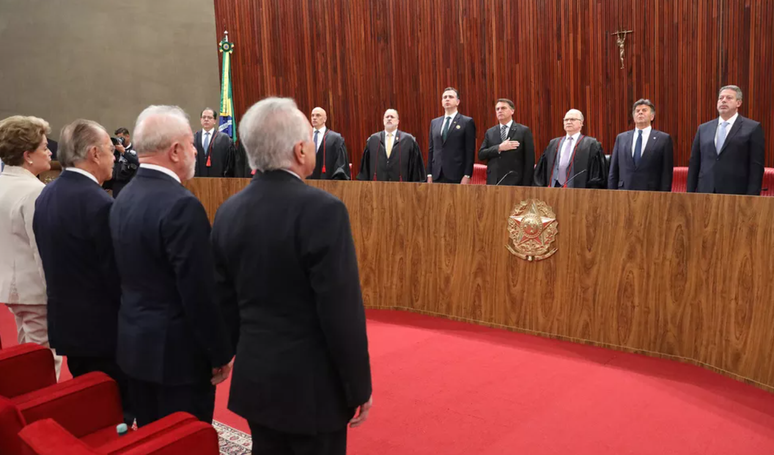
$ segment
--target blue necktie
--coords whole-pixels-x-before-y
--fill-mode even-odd
[[[315,153],[317,152],[318,144],[318,138],[319,130],[315,130],[314,135]]]
[[[716,149],[717,154],[720,154],[724,144],[726,137],[726,129],[729,122],[725,121],[720,124],[717,136],[717,140]]]
[[[203,145],[204,153],[205,157],[208,153],[208,150],[210,142],[209,132],[205,132],[205,136]]]
[[[638,130],[638,135],[635,146],[633,159],[634,157],[634,162],[635,166],[638,166],[641,158],[642,146],[642,130]]]
[[[446,117],[442,132],[442,137],[444,141],[447,139],[448,133],[449,125],[451,118],[452,117]]]

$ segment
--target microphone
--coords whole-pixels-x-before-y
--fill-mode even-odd
[[[575,174],[570,178],[566,181],[564,187],[567,187],[571,181],[577,177],[578,176],[588,171],[586,170],[588,169],[583,169],[583,170]]]
[[[507,172],[495,185],[496,186],[500,185],[500,182],[501,184],[503,180],[511,174],[516,172],[515,170],[511,170]]]

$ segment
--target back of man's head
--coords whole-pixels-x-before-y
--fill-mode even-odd
[[[89,149],[95,146],[99,146],[103,138],[103,134],[108,134],[105,128],[98,123],[90,120],[82,119],[78,119],[62,128],[58,148],[58,159],[64,168],[73,167],[77,164],[85,160]]]
[[[147,108],[138,116],[134,130],[134,147],[139,156],[145,156],[152,155],[166,150],[174,143],[192,132],[187,114],[179,106],[153,105]]]
[[[239,125],[239,135],[246,151],[251,169],[263,172],[281,169],[290,169],[293,163],[293,149],[298,142],[310,140],[311,128],[309,122],[292,99],[271,97],[260,101],[251,107],[244,115]]]

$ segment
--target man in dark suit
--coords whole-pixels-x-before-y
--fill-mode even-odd
[[[739,115],[738,110],[742,103],[743,94],[739,87],[731,85],[721,88],[716,106],[721,118],[699,125],[692,147],[687,180],[687,192],[760,195],[764,171],[765,148],[763,131],[760,123]]]
[[[203,205],[180,183],[193,177],[197,158],[188,118],[180,108],[169,106],[150,106],[139,115],[135,129],[135,146],[142,163],[136,175],[114,202],[110,215],[110,227],[122,289],[122,298],[118,318],[117,362],[129,378],[130,395],[139,425],[144,425],[174,412],[185,411],[206,422],[212,421],[215,397],[215,385],[228,377],[233,351],[224,319],[233,309],[220,309],[215,305],[212,251],[209,243],[210,225]]]
[[[340,134],[327,128],[326,124],[327,120],[327,115],[326,111],[319,107],[313,109],[310,117],[313,128],[313,136],[316,153],[316,165],[311,174],[303,177],[311,179],[334,180],[351,180],[351,175],[349,164],[350,162],[344,139]]]
[[[634,103],[632,114],[635,122],[635,130],[622,133],[617,136],[611,159],[611,163],[608,179],[608,189],[640,190],[645,191],[671,191],[673,175],[673,145],[671,137],[667,134],[651,128],[655,114],[655,107],[651,101],[646,99],[641,99]]]
[[[473,119],[459,113],[458,108],[460,101],[458,89],[447,87],[442,94],[442,105],[445,112],[444,116],[433,119],[431,123],[429,137],[428,174],[427,179],[428,183],[454,183],[469,184],[473,169],[475,157],[476,129]]]
[[[582,188],[607,188],[607,166],[601,145],[595,138],[584,135],[580,132],[584,124],[584,116],[578,109],[571,109],[564,115],[563,124],[566,135],[551,140],[542,155],[535,169],[534,178],[535,186]]]
[[[100,186],[113,175],[114,149],[109,136],[102,126],[89,120],[77,120],[63,128],[60,137],[59,159],[65,169],[60,176],[45,187],[37,200],[33,221],[33,227],[47,283],[48,329],[51,346],[58,354],[67,356],[68,368],[74,377],[94,371],[104,372],[116,381],[121,392],[127,423],[132,424],[133,416],[130,412],[126,377],[116,363],[117,320],[121,294],[118,272],[115,264],[108,220],[113,200]]]
[[[232,139],[228,135],[220,133],[217,127],[218,115],[213,108],[204,108],[199,119],[203,128],[194,135],[194,143],[197,152],[195,177],[233,177],[235,170],[235,149]]]
[[[502,98],[497,100],[495,107],[496,115],[499,123],[487,131],[478,153],[479,159],[487,161],[487,184],[498,185],[511,185],[532,186],[535,159],[533,135],[528,127],[514,122],[513,117],[515,106],[511,100]]]
[[[251,107],[240,122],[240,137],[257,172],[248,186],[223,204],[217,212],[212,232],[218,299],[223,306],[232,307],[239,301],[238,341],[228,408],[248,420],[252,435],[253,453],[274,454],[344,455],[346,451],[347,425],[355,427],[365,422],[372,404],[370,367],[364,313],[356,258],[347,209],[341,201],[327,192],[305,185],[302,176],[309,175],[317,163],[311,126],[292,99],[268,98]]]

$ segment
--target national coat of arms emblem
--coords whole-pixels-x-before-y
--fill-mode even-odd
[[[530,261],[542,260],[552,256],[557,250],[555,243],[555,239],[558,232],[558,223],[552,208],[540,200],[531,199],[522,202],[515,207],[508,220],[509,244],[505,246],[511,253],[520,258]]]

